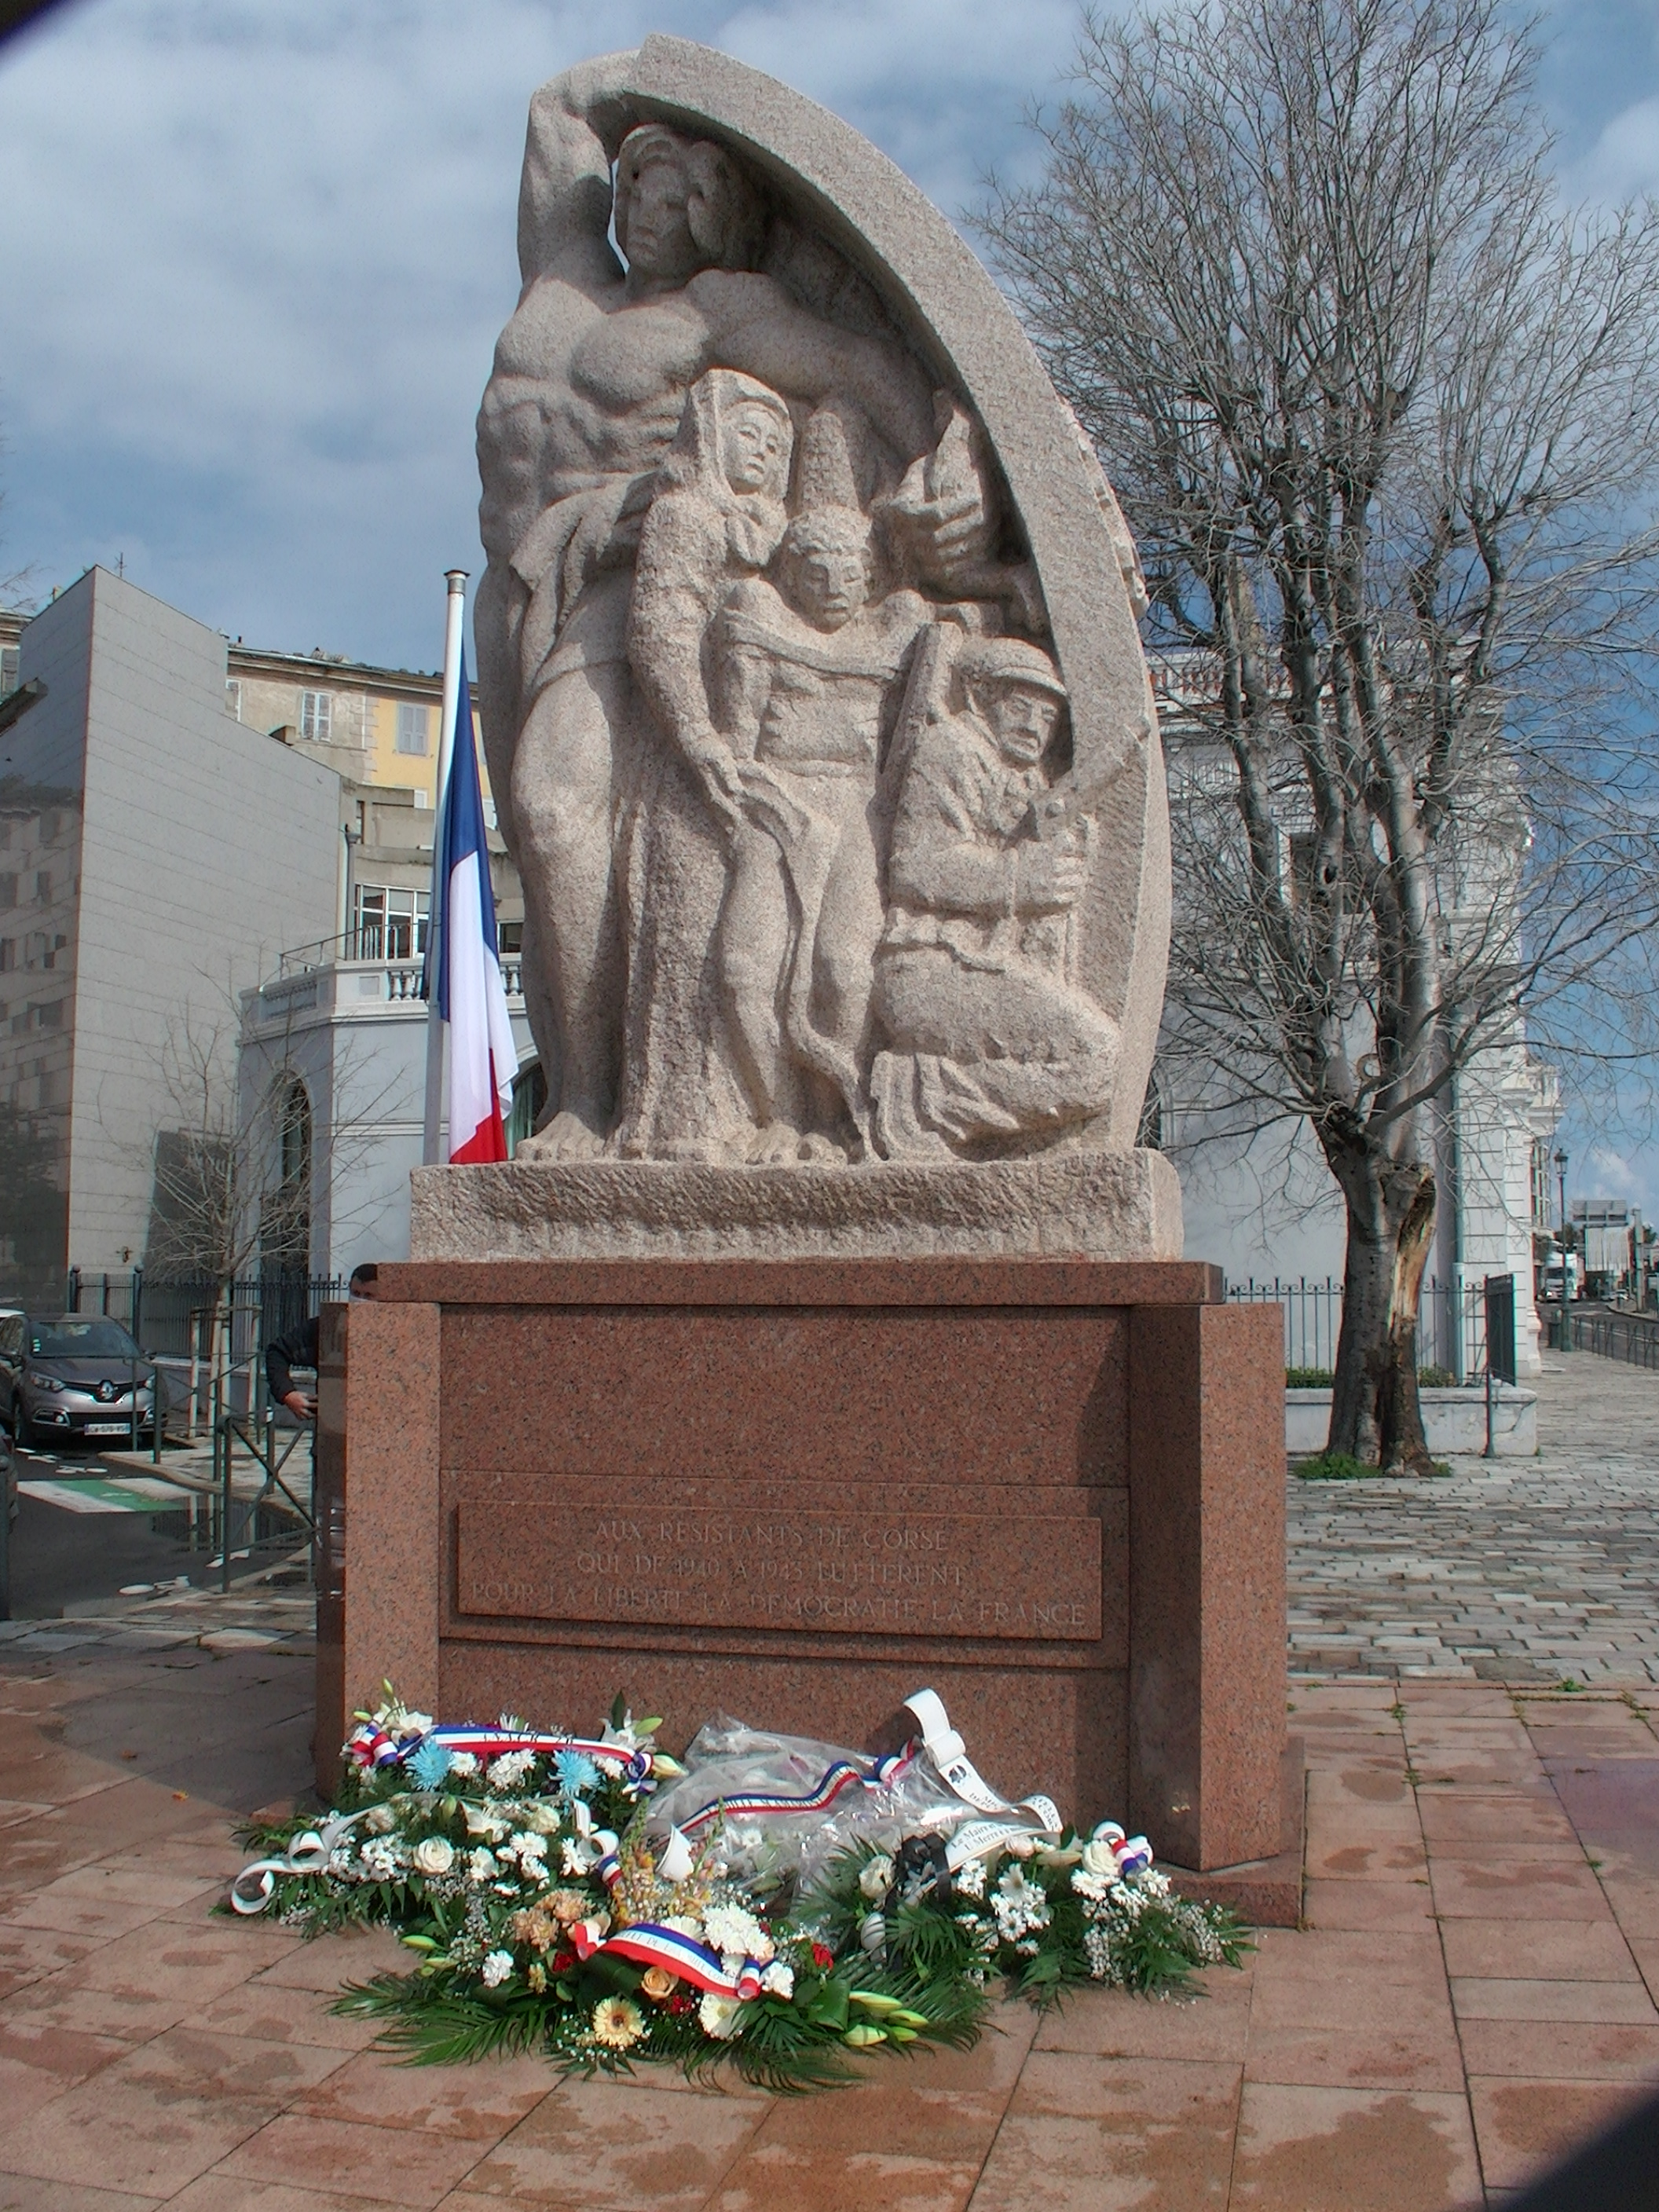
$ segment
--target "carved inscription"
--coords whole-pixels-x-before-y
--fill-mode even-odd
[[[1092,1642],[1101,1635],[1101,1528],[1094,1519],[799,1511],[785,1514],[653,1507],[634,1484],[611,1504],[495,1500],[459,1508],[459,1609],[464,1613],[558,1620]]]

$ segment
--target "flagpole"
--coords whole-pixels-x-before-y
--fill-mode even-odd
[[[429,974],[435,977],[435,958],[442,952],[440,939],[446,885],[442,879],[445,839],[444,827],[458,708],[459,681],[468,572],[457,568],[446,572],[447,600],[435,802],[432,883],[428,917]],[[439,1012],[435,987],[428,998],[425,1090],[422,1158],[424,1165],[441,1164],[445,1027]]]

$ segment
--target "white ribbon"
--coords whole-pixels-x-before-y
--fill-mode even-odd
[[[307,1829],[291,1839],[284,1856],[252,1862],[236,1876],[230,1891],[231,1905],[237,1913],[252,1917],[265,1911],[273,1899],[279,1878],[295,1875],[316,1875],[325,1872],[337,1845],[371,1807],[355,1814],[330,1815],[319,1831]],[[244,1885],[253,1884],[252,1893],[245,1893]]]
[[[1015,1805],[991,1788],[966,1755],[964,1739],[951,1726],[943,1700],[931,1689],[922,1689],[903,1701],[921,1726],[923,1745],[946,1784],[965,1803],[994,1818],[966,1823],[954,1831],[947,1844],[946,1858],[952,1873],[970,1859],[986,1856],[1018,1836],[1059,1836],[1063,1826],[1057,1806],[1046,1796],[1036,1795]]]

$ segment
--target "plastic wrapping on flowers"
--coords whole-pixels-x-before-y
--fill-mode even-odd
[[[492,1727],[443,1727],[402,1705],[389,1688],[348,1743],[337,1807],[319,1823],[247,1832],[264,1856],[239,1875],[229,1902],[239,1914],[268,1913],[308,1931],[374,1920],[392,1925],[413,1955],[411,1971],[347,1989],[336,2008],[379,2021],[382,2040],[423,2063],[536,2049],[567,2071],[626,2070],[643,2058],[696,2071],[721,2064],[773,2089],[803,2089],[849,2079],[849,2054],[975,2040],[998,1984],[1043,2006],[1091,1982],[1157,1994],[1182,1988],[1195,1967],[1238,1962],[1247,1938],[1227,1910],[1176,1897],[1145,1843],[1108,1821],[1080,1836],[1040,1796],[1012,1805],[981,1780],[933,1692],[911,1700],[920,1731],[902,1752],[884,1759],[717,1719],[695,1738],[682,1764],[656,1748],[657,1720],[635,1720],[619,1701],[596,1736],[538,1730],[507,1715]]]

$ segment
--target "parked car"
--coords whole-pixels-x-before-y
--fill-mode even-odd
[[[19,1445],[54,1443],[82,1437],[114,1442],[132,1435],[135,1383],[139,1437],[149,1440],[155,1417],[156,1370],[124,1325],[106,1316],[72,1313],[48,1316],[15,1314],[0,1319],[0,1413]]]

